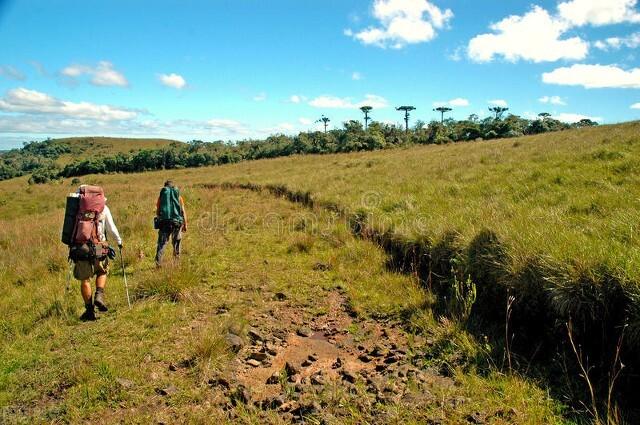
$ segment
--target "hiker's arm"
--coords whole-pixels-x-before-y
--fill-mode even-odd
[[[187,231],[187,216],[184,201],[184,200],[181,195],[180,197],[180,201],[181,209],[183,220],[183,230],[186,231]]]
[[[111,212],[106,206],[104,211],[105,215],[106,229],[113,237],[116,241],[119,247],[122,245],[122,240],[115,224]]]

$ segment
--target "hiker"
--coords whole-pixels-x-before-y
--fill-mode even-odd
[[[97,186],[81,185],[75,195],[71,193],[67,200],[67,209],[63,231],[63,241],[70,246],[69,258],[74,262],[73,274],[76,279],[81,281],[81,292],[85,305],[85,311],[79,318],[84,321],[92,321],[96,319],[95,307],[102,312],[108,311],[104,294],[109,266],[109,259],[115,258],[115,250],[109,246],[107,234],[113,237],[120,249],[122,249],[122,240],[115,224],[110,210],[106,203],[106,199],[102,188]],[[69,206],[71,201],[75,207],[75,218],[72,232],[69,233],[71,219],[74,208]],[[95,298],[92,293],[91,279],[95,275]],[[74,197],[77,201],[73,201]]]
[[[155,226],[158,231],[157,251],[155,258],[156,265],[160,267],[165,248],[170,238],[172,243],[174,258],[178,259],[180,255],[180,246],[182,237],[182,233],[187,231],[187,217],[183,199],[178,189],[171,180],[167,180],[161,190],[156,205],[156,216],[154,220]]]

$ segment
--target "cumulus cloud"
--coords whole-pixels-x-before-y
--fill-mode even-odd
[[[61,71],[61,74],[65,77],[75,80],[83,76],[90,76],[90,83],[97,86],[119,86],[124,87],[128,86],[128,82],[124,75],[115,69],[112,63],[107,61],[101,61],[95,66],[76,64],[68,66]]]
[[[4,77],[8,79],[22,81],[26,79],[26,76],[20,71],[12,66],[8,65],[0,65],[0,77]]]
[[[640,68],[636,68],[628,70],[623,69],[615,65],[598,65],[576,64],[569,67],[562,67],[543,74],[542,79],[544,83],[551,84],[573,86],[581,86],[587,88],[640,88]]]
[[[306,126],[311,125],[313,122],[313,120],[304,117],[300,117],[298,120],[299,123]]]
[[[159,81],[164,85],[168,87],[174,88],[179,90],[184,88],[187,84],[185,79],[181,75],[174,73],[168,74],[160,74],[158,77]]]
[[[229,119],[212,119],[205,122],[206,126],[210,129],[215,133],[248,134],[248,128],[242,123],[238,121]]]
[[[571,0],[563,2],[558,5],[559,16],[574,26],[592,25],[599,26],[615,24],[627,22],[634,23],[640,22],[640,15],[635,9],[638,0]]]
[[[521,16],[517,15],[510,16],[490,26],[492,33],[481,34],[471,39],[467,47],[467,52],[470,59],[477,62],[488,62],[497,57],[502,57],[508,61],[514,62],[521,60],[536,62],[549,62],[561,60],[582,60],[588,55],[589,43],[578,36],[571,37],[567,35],[570,30],[587,25],[598,26],[630,22],[640,22],[640,15],[635,9],[638,0],[569,0],[558,4],[557,13],[553,14],[540,6],[534,5],[530,11]],[[607,45],[607,41],[599,41],[594,45],[601,48]]]
[[[576,123],[584,119],[589,119],[596,122],[601,122],[604,120],[600,117],[596,117],[573,113],[563,113],[555,115],[551,117],[562,122],[571,123]]]
[[[504,107],[508,107],[508,102],[504,100],[500,99],[494,99],[496,100],[492,100],[488,101],[489,104],[493,106]]]
[[[370,106],[374,108],[384,108],[388,106],[388,101],[384,98],[380,96],[369,94],[367,94],[363,100],[355,103],[352,98],[343,98],[327,95],[320,96],[313,99],[309,102],[309,105],[317,108],[334,109],[356,109],[365,106]]]
[[[375,0],[373,6],[373,15],[378,21],[377,26],[371,26],[363,30],[355,32],[350,29],[345,30],[345,34],[367,45],[372,45],[383,48],[389,47],[399,49],[411,44],[427,42],[436,37],[436,30],[444,28],[453,17],[453,12],[449,9],[442,10],[428,0]]]
[[[84,119],[92,119],[104,121],[119,120],[130,120],[138,117],[138,112],[130,109],[122,108],[106,105],[102,105],[86,102],[70,102],[57,99],[45,93],[40,92],[23,88],[17,88],[8,91],[3,98],[0,99],[0,111],[18,113],[45,114],[65,116]]]
[[[567,105],[566,104],[566,103],[561,97],[557,96],[544,96],[538,99],[540,103],[547,104],[563,106]]]
[[[293,95],[289,97],[288,101],[291,103],[298,104],[302,102],[306,101],[307,98],[305,96],[297,95]]]
[[[490,62],[497,56],[501,56],[510,61],[526,60],[535,62],[556,61],[562,59],[570,59],[579,60],[585,58],[588,52],[588,43],[579,37],[564,38],[564,34],[569,28],[566,23],[551,16],[548,11],[538,6],[534,6],[532,10],[522,16],[512,15],[489,27],[495,32],[476,36],[468,43],[468,55],[474,62]]]
[[[636,103],[630,106],[631,109],[640,109],[640,102],[638,103]]]
[[[601,40],[595,41],[593,46],[601,50],[617,50],[623,47],[630,48],[636,48],[640,46],[640,32],[637,32],[625,37],[612,37]]]
[[[441,107],[445,106],[456,107],[466,107],[470,105],[470,103],[467,99],[463,98],[456,98],[448,101],[444,101],[434,102],[433,105],[435,107]]]
[[[362,74],[359,72],[353,72],[351,76],[352,80],[357,81],[361,80],[362,78]]]

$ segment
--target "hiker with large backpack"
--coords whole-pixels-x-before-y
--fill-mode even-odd
[[[68,196],[62,235],[62,241],[69,246],[69,259],[74,262],[73,276],[81,282],[81,292],[85,305],[85,311],[80,318],[85,321],[96,320],[95,307],[105,313],[108,309],[105,302],[104,294],[109,266],[109,259],[115,259],[115,250],[109,246],[107,234],[113,237],[119,248],[122,249],[122,240],[106,202],[103,189],[97,186],[81,185],[76,193]],[[94,298],[90,281],[93,276],[97,277],[95,283],[96,289]]]
[[[183,199],[178,189],[171,180],[167,180],[161,190],[156,206],[156,216],[154,220],[155,227],[158,231],[157,251],[155,258],[156,266],[160,266],[165,247],[171,238],[172,243],[174,258],[179,258],[180,254],[180,246],[182,238],[182,233],[187,231],[187,217]]]

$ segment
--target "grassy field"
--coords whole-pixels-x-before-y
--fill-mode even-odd
[[[525,416],[504,420],[494,414],[505,406],[482,412],[490,423],[553,423],[560,408],[530,381],[498,374],[502,367],[482,367],[489,375],[474,374],[478,359],[494,349],[456,327],[433,319],[430,312],[439,300],[417,286],[428,284],[436,296],[456,282],[470,279],[479,289],[473,309],[482,323],[504,329],[505,303],[514,295],[512,326],[515,345],[537,347],[537,340],[550,339],[567,348],[565,321],[573,320],[575,337],[589,359],[594,381],[606,381],[611,362],[609,357],[624,327],[623,359],[631,384],[638,369],[637,350],[640,339],[640,255],[637,228],[640,218],[640,122],[512,139],[336,155],[302,156],[248,162],[220,167],[153,172],[137,175],[85,176],[82,182],[104,185],[127,240],[128,266],[140,297],[132,313],[119,308],[123,315],[139,314],[139,321],[155,320],[156,325],[141,325],[144,333],[160,327],[145,350],[172,350],[160,336],[182,332],[184,324],[225,292],[242,298],[248,290],[237,290],[239,276],[263,287],[253,290],[252,312],[263,291],[278,292],[284,284],[298,289],[288,296],[309,311],[328,311],[325,297],[313,292],[327,283],[312,272],[315,263],[331,263],[329,275],[338,274],[349,308],[365,321],[398,321],[404,332],[452,342],[444,349],[437,343],[415,349],[425,358],[452,365],[458,388],[474,401],[498,386],[511,397],[501,400]],[[41,405],[35,394],[40,384],[27,380],[23,391],[9,391],[36,363],[47,371],[57,360],[45,360],[32,352],[54,351],[66,356],[67,350],[36,344],[52,344],[51,327],[71,338],[79,327],[72,304],[57,298],[64,284],[65,254],[58,239],[65,193],[72,189],[69,182],[27,186],[25,178],[0,182],[0,245],[8,254],[0,263],[0,281],[7,290],[1,306],[8,313],[2,318],[4,403],[8,406]],[[187,189],[189,207],[205,231],[221,205],[236,230],[243,230],[245,218],[270,212],[280,221],[304,210],[261,192],[207,189],[204,184],[249,183],[331,208],[314,210],[350,244],[337,246],[300,225],[283,237],[261,230],[251,234],[231,232],[219,237],[207,232],[193,240],[183,274],[165,271],[158,275],[152,268],[153,233],[149,225],[156,189],[168,176]],[[340,210],[344,221],[355,218],[377,244],[352,238],[353,226],[331,220],[331,210]],[[117,320],[98,322],[99,328],[110,323],[109,335],[117,334],[120,325],[132,332],[131,340],[140,340],[142,333]],[[28,359],[11,361],[17,341],[35,344]],[[409,266],[394,269],[412,273],[396,274],[388,269],[389,259],[411,259]],[[470,412],[465,408],[452,409],[444,415],[452,424]],[[192,401],[186,401],[171,414],[191,418]],[[203,278],[223,263],[236,271]],[[73,339],[74,343],[95,347],[99,340],[89,332],[89,339]],[[436,418],[425,403],[417,403],[425,419]],[[89,411],[74,409],[71,418],[94,418]],[[569,371],[570,386],[585,388],[576,374]],[[235,310],[246,324],[244,297]],[[551,361],[558,346],[549,347],[544,361]],[[523,400],[528,397],[545,408],[537,410]],[[151,303],[167,317],[143,309]],[[116,409],[92,400],[85,405]],[[48,410],[44,408],[27,414],[38,417]],[[397,411],[416,413],[404,404]],[[530,356],[522,359],[527,370]],[[401,419],[386,415],[387,422]]]
[[[64,143],[70,145],[72,149],[72,153],[63,155],[56,161],[58,165],[63,166],[80,156],[104,156],[113,155],[119,153],[127,153],[144,149],[157,149],[167,146],[172,143],[183,143],[177,141],[166,139],[134,138],[94,137],[72,137],[56,139],[56,142]]]
[[[186,182],[182,187],[192,218],[182,261],[157,271],[153,264],[155,234],[151,227],[155,195],[166,175],[157,173],[140,176],[106,176],[89,179],[105,187],[114,216],[125,240],[126,268],[133,297],[133,309],[127,308],[122,278],[115,263],[107,290],[111,310],[94,323],[80,323],[81,301],[74,281],[70,293],[65,292],[67,271],[66,252],[59,239],[65,193],[74,189],[69,184],[27,187],[24,178],[0,183],[3,199],[15,200],[27,196],[16,208],[1,207],[0,245],[4,254],[0,259],[1,310],[0,327],[0,418],[2,423],[151,423],[208,423],[215,421],[241,423],[285,423],[305,417],[309,423],[457,423],[479,421],[496,424],[564,423],[561,403],[551,400],[544,387],[514,375],[506,375],[490,363],[486,347],[452,322],[435,320],[428,310],[432,300],[414,277],[390,272],[385,268],[386,254],[373,243],[353,237],[347,224],[326,211],[311,211],[265,194],[234,190],[208,190]],[[299,367],[302,357],[313,353],[318,360],[301,374],[294,383],[282,378],[276,384],[265,385],[264,377],[280,370],[285,360]],[[275,343],[277,354],[256,368],[244,362],[261,345],[252,344],[251,330],[259,332],[268,343]],[[401,359],[396,363],[379,362],[382,372],[372,371],[376,360],[359,361],[357,356],[381,346]],[[239,336],[245,346],[236,354],[226,339],[230,334]],[[300,327],[309,327],[318,337],[300,338]],[[330,366],[339,356],[345,364],[341,370]],[[347,366],[355,368],[352,376],[345,373]],[[27,207],[29,198],[38,208]],[[252,392],[244,399],[245,387]]]

